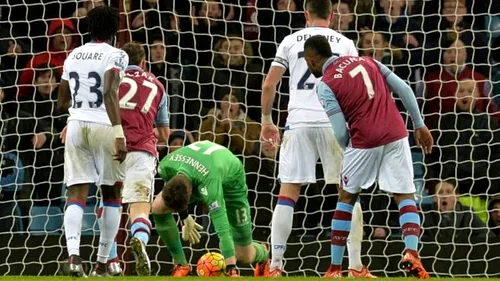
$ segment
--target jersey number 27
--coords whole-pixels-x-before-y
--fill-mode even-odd
[[[138,86],[136,81],[130,78],[126,77],[123,78],[121,83],[126,83],[130,85],[130,87],[126,94],[119,100],[119,105],[121,109],[133,110],[137,107],[137,103],[131,101],[138,92]],[[146,80],[142,81],[142,86],[149,88],[150,90],[148,97],[141,110],[142,113],[148,113],[151,107],[152,103],[158,92],[158,86],[155,84]]]

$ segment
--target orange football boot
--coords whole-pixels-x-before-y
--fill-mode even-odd
[[[348,278],[377,278],[376,276],[372,275],[369,271],[366,266],[363,266],[360,272],[354,269],[349,269],[348,274]]]
[[[273,269],[275,270],[270,270],[268,274],[267,273],[267,277],[272,278],[281,278],[283,274],[281,269]]]
[[[326,273],[325,272],[324,278],[342,278],[342,271],[337,269],[334,269],[333,266],[330,266],[330,267]]]
[[[414,276],[420,279],[430,279],[430,276],[424,268],[419,258],[408,252],[406,252],[401,262],[401,267],[404,271],[409,272]]]
[[[188,263],[188,265],[182,265],[179,264],[175,265],[173,270],[171,274],[172,277],[185,277],[189,275],[191,271],[191,267]]]
[[[269,255],[268,253],[268,256],[266,260],[255,265],[254,274],[255,277],[264,277],[268,275],[270,270]],[[265,244],[262,243],[262,244],[268,251],[269,254],[269,247]]]

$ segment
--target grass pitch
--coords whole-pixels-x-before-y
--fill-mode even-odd
[[[45,276],[41,277],[33,276],[2,276],[0,280],[5,281],[52,281],[75,280],[84,280],[86,279],[74,278],[70,277],[52,276]],[[95,279],[101,281],[156,281],[173,280],[174,278],[165,276],[147,277],[142,277],[132,276],[130,277],[119,277],[101,278]],[[440,280],[451,281],[469,281],[473,280],[476,281],[489,280],[487,281],[496,280],[500,280],[500,278],[439,278]],[[320,280],[320,277],[283,277],[283,280],[288,281],[307,281]],[[393,278],[379,278],[376,280],[383,281],[403,281],[418,280],[415,278],[395,277]],[[228,277],[210,277],[210,281],[229,281]],[[239,279],[240,280],[265,280],[263,278],[248,277],[246,276]],[[202,278],[196,277],[185,277],[191,280],[198,280]],[[178,280],[177,278],[174,280]]]

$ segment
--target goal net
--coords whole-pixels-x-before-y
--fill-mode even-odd
[[[165,84],[168,93],[172,132],[168,146],[158,146],[161,155],[199,139],[213,141],[226,146],[242,159],[246,170],[255,240],[269,243],[272,215],[279,190],[278,170],[279,152],[259,141],[261,85],[283,37],[305,27],[304,0],[206,0],[172,1],[157,0],[19,1],[0,1],[0,108],[2,116],[0,120],[0,275],[52,275],[65,273],[67,257],[63,227],[63,213],[65,208],[64,163],[64,147],[59,138],[68,116],[56,110],[57,89],[64,60],[71,49],[89,41],[86,14],[95,6],[106,4],[116,7],[121,13],[120,31],[116,39],[117,47],[131,40],[143,43],[147,54],[147,68]],[[385,64],[412,87],[436,144],[431,154],[424,156],[412,140],[413,126],[399,99],[394,97],[410,130],[416,194],[423,225],[420,254],[425,267],[433,276],[500,276],[500,133],[499,129],[500,87],[500,9],[498,1],[424,0],[334,1],[334,17],[330,26],[355,42],[360,54],[373,57]],[[327,270],[330,259],[330,226],[337,199],[337,186],[326,185],[318,162],[317,183],[303,186],[303,195],[296,204],[293,225],[285,257],[285,270],[288,275],[321,275]],[[374,186],[361,194],[364,222],[363,262],[377,276],[396,276],[405,274],[398,267],[404,245],[399,227],[397,206],[391,198]],[[82,256],[88,266],[96,258],[99,229],[95,215],[100,194],[93,186],[85,210],[82,234]],[[205,252],[217,250],[218,241],[203,206],[192,206],[190,210],[204,227],[202,243],[193,246],[183,245],[191,265]],[[166,275],[172,267],[172,259],[155,231],[148,246],[154,275]],[[272,113],[274,121],[284,130],[286,122],[289,86],[287,72],[278,87]],[[118,254],[127,274],[134,274],[132,258],[127,246],[130,238],[125,212],[118,238]],[[155,184],[157,194],[163,185],[159,178]],[[242,265],[243,273],[250,273],[251,267]]]

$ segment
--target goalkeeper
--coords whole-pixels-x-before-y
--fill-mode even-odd
[[[173,257],[175,266],[173,276],[181,277],[189,274],[191,269],[184,254],[176,223],[172,213],[179,212],[183,221],[182,233],[183,239],[192,243],[198,243],[200,236],[198,232],[201,228],[186,211],[189,203],[203,202],[209,209],[209,214],[219,239],[221,251],[226,260],[226,276],[240,276],[236,266],[237,260],[243,263],[250,263],[257,262],[256,275],[265,275],[262,271],[267,270],[268,250],[266,246],[252,241],[252,228],[250,216],[250,209],[247,197],[247,188],[244,168],[240,160],[224,147],[208,141],[200,141],[179,149],[163,158],[158,167],[160,177],[166,182],[162,191],[155,199],[152,209],[156,228],[167,247]]]

